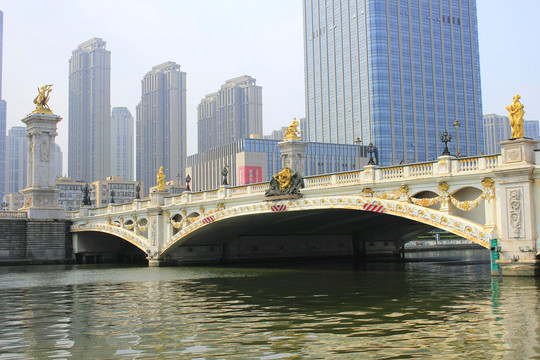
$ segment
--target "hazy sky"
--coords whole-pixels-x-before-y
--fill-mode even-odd
[[[33,110],[38,86],[51,83],[55,85],[49,104],[54,112],[64,118],[59,124],[59,136],[57,140],[64,152],[64,172],[67,172],[68,94],[68,62],[72,52],[81,43],[94,37],[102,38],[111,52],[111,106],[127,106],[133,115],[141,94],[141,79],[153,66],[168,61],[176,61],[187,74],[188,155],[196,152],[196,106],[205,95],[215,91],[228,79],[242,75],[251,75],[263,89],[263,118],[265,134],[290,124],[293,117],[305,117],[302,0],[200,0],[140,1],[136,0],[48,1],[2,0],[0,8],[4,13],[3,97],[7,102],[7,128],[23,125],[20,119]],[[539,0],[477,0],[479,24],[480,55],[484,114],[491,113],[506,115],[505,105],[510,104],[515,93],[520,93],[526,111],[525,120],[540,120],[540,41]]]

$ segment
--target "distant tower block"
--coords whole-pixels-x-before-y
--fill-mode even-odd
[[[55,187],[55,175],[56,166],[55,157],[56,153],[55,142],[57,123],[61,120],[61,116],[51,114],[35,113],[30,114],[21,121],[26,124],[26,135],[28,139],[27,185],[27,188],[21,191],[24,196],[24,204],[21,210],[27,211],[29,219],[65,219],[64,209],[58,206],[58,191]]]

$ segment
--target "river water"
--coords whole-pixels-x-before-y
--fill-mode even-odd
[[[158,268],[93,265],[0,267],[0,359],[155,359],[402,359],[411,358],[434,359],[523,359],[540,358],[540,280],[532,278],[491,278],[488,250],[468,250],[410,254],[406,263],[370,263],[362,266],[348,261],[246,265],[242,267],[180,267]]]

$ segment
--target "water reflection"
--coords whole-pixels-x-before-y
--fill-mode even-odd
[[[491,278],[485,254],[464,253],[473,259],[464,263],[458,254],[435,258],[433,262],[409,262],[402,264],[370,264],[360,267],[350,262],[232,268],[157,268],[93,267],[89,266],[0,268],[0,281],[3,291],[0,304],[0,358],[154,358],[159,355],[163,358],[271,359],[312,357],[329,359],[410,357],[433,358],[532,358],[540,353],[539,281],[535,279]]]

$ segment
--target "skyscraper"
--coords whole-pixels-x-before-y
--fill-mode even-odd
[[[7,162],[6,193],[16,193],[26,187],[27,179],[27,150],[28,144],[26,136],[26,127],[16,126],[18,127],[13,127],[8,131],[6,158]]]
[[[180,71],[180,65],[170,61],[153,67],[144,77],[142,81],[142,95],[136,111],[136,180],[142,181],[145,191],[156,184],[156,175],[160,167],[163,166],[167,182],[178,177],[183,180],[187,150],[186,143],[186,73]]]
[[[225,81],[219,91],[208,95],[202,100],[198,107],[198,148],[199,152],[222,146],[237,140],[255,135],[262,138],[262,87],[256,85],[256,79],[245,75]]]
[[[2,196],[7,192],[6,187],[7,187],[6,180],[6,115],[6,111],[7,105],[5,101],[2,97],[2,69],[3,47],[3,13],[0,9],[0,199],[2,199]]]
[[[455,150],[455,141],[450,144],[452,152],[472,155],[481,152],[483,144],[480,78],[476,8],[475,0],[303,0],[307,132],[309,141],[344,143],[352,144],[358,137],[365,144],[372,142],[378,149],[379,163],[385,165],[434,159],[442,153],[442,145],[438,140],[445,129],[455,138],[454,121],[459,119],[459,150]]]
[[[125,107],[115,107],[112,109],[111,122],[111,135],[112,145],[111,158],[112,156],[111,170],[112,176],[119,176],[124,180],[131,181],[133,180],[134,170],[134,119],[129,110]]]
[[[94,38],[79,45],[77,49],[73,51],[69,64],[70,71],[69,76],[69,120],[68,173],[73,180],[81,180],[89,182],[96,180],[104,179],[111,174],[110,161],[111,157],[110,90],[110,51],[106,50],[106,42],[99,38]]]
[[[508,117],[495,114],[487,114],[483,116],[484,145],[484,154],[495,154],[501,152],[500,146],[500,142],[511,138],[511,129]]]

